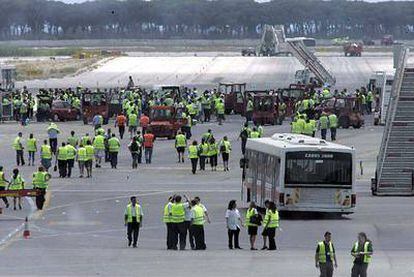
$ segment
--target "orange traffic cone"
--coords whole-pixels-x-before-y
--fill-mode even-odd
[[[29,224],[27,216],[25,219],[25,224],[24,229],[23,236],[25,239],[29,239],[31,234],[29,228]]]

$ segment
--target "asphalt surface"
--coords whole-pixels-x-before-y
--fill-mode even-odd
[[[338,130],[339,142],[356,148],[358,161],[363,160],[364,175],[357,174],[358,209],[355,214],[338,218],[321,215],[296,215],[281,219],[281,228],[277,235],[278,252],[259,251],[253,252],[249,250],[247,231],[242,228],[240,241],[243,250],[228,250],[224,216],[228,201],[235,198],[240,204],[241,173],[238,167],[240,155],[240,144],[236,140],[242,121],[241,117],[232,115],[221,127],[214,122],[195,126],[193,130],[194,138],[198,139],[210,127],[217,139],[228,135],[233,145],[229,172],[223,172],[221,166],[217,172],[205,171],[192,176],[189,162],[177,164],[172,140],[156,140],[153,165],[140,165],[136,171],[130,168],[130,156],[126,147],[128,139],[123,139],[118,170],[112,170],[107,163],[102,169],[94,170],[93,179],[78,179],[78,169],[71,179],[53,178],[50,183],[50,199],[48,207],[42,212],[35,212],[30,223],[31,239],[23,239],[20,232],[7,239],[31,211],[31,204],[25,200],[23,211],[14,212],[8,208],[0,218],[0,276],[89,276],[94,275],[117,276],[175,276],[319,276],[313,260],[316,243],[327,229],[333,233],[339,265],[335,276],[350,276],[351,261],[350,250],[358,232],[365,231],[373,242],[375,254],[369,270],[369,276],[385,277],[394,276],[414,276],[414,246],[412,206],[412,199],[391,197],[382,198],[370,196],[369,187],[383,128],[371,125],[371,119],[367,117],[367,126],[361,129]],[[184,251],[172,252],[165,250],[165,227],[161,221],[162,210],[168,196],[174,193],[184,193],[190,196],[199,196],[207,207],[212,221],[206,228],[207,251]],[[14,154],[11,148],[12,139],[18,131],[23,130],[25,138],[32,131],[39,140],[46,137],[46,125],[34,123],[26,127],[20,127],[14,123],[0,124],[1,162],[9,175],[14,165]],[[127,248],[123,218],[124,209],[130,195],[137,195],[144,210],[144,222],[140,233],[138,249]],[[62,133],[60,140],[66,137],[73,129],[80,135],[92,131],[92,126],[85,126],[79,122],[59,123]],[[276,132],[286,132],[290,128],[287,122],[282,126],[265,126],[265,135],[269,136]],[[28,182],[34,167],[21,167],[25,178]],[[260,237],[256,245],[261,247],[262,241]]]
[[[115,58],[93,70],[76,76],[60,79],[38,80],[16,84],[20,87],[24,85],[32,88],[53,87],[73,87],[79,85],[86,87],[114,87],[125,86],[128,81],[128,76],[133,76],[136,84],[151,87],[159,85],[187,85],[192,87],[205,88],[217,87],[219,82],[246,82],[249,89],[258,90],[285,87],[294,82],[295,71],[304,68],[295,57],[243,57],[238,53],[201,52],[203,53],[154,53],[134,53],[130,53],[132,56]],[[357,88],[366,83],[374,71],[380,71],[393,72],[393,59],[391,53],[381,53],[367,52],[361,57],[344,57],[342,53],[327,53],[321,52],[316,54],[328,70],[332,72],[337,81],[336,88]]]

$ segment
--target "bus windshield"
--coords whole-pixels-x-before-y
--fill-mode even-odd
[[[293,185],[319,185],[328,187],[331,186],[352,186],[352,153],[320,152],[310,152],[302,151],[300,152],[294,152],[286,153],[286,161],[285,184],[286,186]]]

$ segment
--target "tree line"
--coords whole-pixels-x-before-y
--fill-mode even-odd
[[[101,0],[75,4],[43,0],[0,0],[0,40],[23,39],[70,39],[93,38],[200,38],[211,39],[234,38],[259,38],[263,24],[284,24],[287,36],[306,36],[318,38],[329,38],[345,36],[356,38],[379,38],[386,34],[390,34],[399,39],[414,39],[414,1],[371,3],[356,1],[334,0],[330,1],[314,0],[276,0],[264,3],[259,3],[252,0],[130,0],[123,1],[109,0]]]

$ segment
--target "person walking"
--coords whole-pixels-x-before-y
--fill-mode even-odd
[[[258,213],[255,202],[251,201],[249,207],[246,212],[245,224],[248,228],[248,232],[250,243],[250,250],[258,250],[255,246],[256,239],[258,230],[258,227],[261,220],[261,218]]]
[[[321,132],[321,138],[324,140],[326,140],[327,130],[329,126],[329,122],[327,114],[324,111],[319,119],[319,128]]]
[[[52,164],[52,151],[50,145],[49,145],[47,140],[44,140],[40,150],[41,161],[41,165],[48,171]]]
[[[93,139],[93,143],[92,144],[94,148],[95,153],[94,153],[96,164],[95,162],[95,167],[97,168],[101,168],[102,160],[103,157],[104,159],[105,151],[105,138],[103,135],[99,134]]]
[[[204,250],[206,249],[205,238],[204,226],[205,222],[205,214],[203,208],[199,205],[198,205],[196,200],[192,200],[191,203],[192,218],[191,222],[190,233],[193,238],[194,236],[195,246],[195,247],[191,246],[193,250]],[[190,239],[190,242],[192,242],[192,239]]]
[[[81,144],[79,148],[78,147],[77,156],[77,160],[79,168],[80,174],[79,178],[83,178],[84,176],[84,174],[86,163],[88,160],[87,152],[85,147]]]
[[[27,141],[27,148],[29,156],[28,159],[28,164],[30,167],[30,165],[34,166],[35,154],[37,151],[37,141],[33,134],[32,133],[29,135],[29,139]]]
[[[144,142],[145,156],[146,164],[151,164],[152,160],[153,149],[155,138],[155,136],[149,131],[151,130],[146,130],[146,132],[143,137]]]
[[[186,197],[186,202],[184,203],[181,202],[182,198],[180,195],[176,195],[173,203],[169,208],[169,215],[171,216],[172,228],[173,233],[172,234],[172,246],[171,244],[173,250],[177,250],[178,240],[179,244],[180,250],[185,250],[186,244],[186,235],[185,222],[184,224],[185,218],[185,210],[189,205],[187,197]]]
[[[245,150],[247,142],[248,137],[249,139],[250,134],[250,130],[248,124],[249,123],[245,123],[239,135],[239,137],[241,140],[241,150],[243,155],[245,154]]]
[[[14,170],[13,168],[13,173],[9,183],[8,190],[22,190],[24,189],[25,181],[21,176],[19,173],[19,171],[16,167]],[[22,204],[20,195],[15,197],[13,197],[13,209],[16,210],[16,201],[18,202],[19,210],[23,209],[22,208]]]
[[[69,144],[76,148],[78,146],[79,142],[79,138],[75,135],[75,131],[72,130],[71,133],[72,134],[68,137],[67,142]]]
[[[142,133],[144,133],[145,134],[150,121],[149,117],[148,117],[145,113],[141,115],[139,122],[141,127]]]
[[[56,155],[58,143],[58,135],[60,132],[59,128],[58,127],[55,123],[51,122],[48,127],[47,132],[49,138],[49,142],[53,154]]]
[[[4,191],[6,188],[9,182],[9,181],[6,180],[5,175],[3,170],[3,166],[0,166],[0,191]],[[2,199],[7,208],[9,207],[9,203],[7,197],[2,197]]]
[[[225,105],[222,99],[220,99],[220,100],[217,104],[215,108],[216,108],[217,116],[217,120],[219,125],[222,125],[223,120],[225,120]]]
[[[38,210],[42,210],[44,205],[46,192],[47,192],[48,185],[48,181],[51,179],[51,175],[47,172],[45,170],[41,165],[38,169],[38,171],[33,173],[32,184],[33,184],[33,188],[38,190],[38,194],[36,197],[36,205]]]
[[[139,143],[138,142],[136,137],[133,137],[132,142],[129,144],[128,148],[131,154],[132,160],[132,168],[135,169],[138,167],[138,157],[141,147]]]
[[[276,230],[279,226],[279,216],[278,212],[276,208],[276,204],[272,201],[270,202],[269,203],[269,208],[267,209],[265,217],[263,223],[263,228],[266,230],[269,242],[269,246],[268,250],[276,250],[277,248],[275,240]]]
[[[19,132],[17,137],[14,139],[13,144],[13,148],[16,152],[16,162],[17,166],[23,165],[22,166],[26,165],[25,164],[24,157],[24,149],[22,141],[22,132]]]
[[[118,127],[119,135],[121,140],[122,140],[125,132],[125,127],[127,120],[127,119],[123,113],[121,112],[120,112],[117,117],[115,123],[115,127]]]
[[[187,146],[187,139],[185,135],[180,131],[178,131],[178,132],[175,139],[175,146],[178,156],[178,163],[184,163],[184,153]]]
[[[137,203],[135,195],[130,198],[130,202],[127,206],[125,210],[124,216],[125,226],[127,227],[127,231],[128,247],[132,246],[131,245],[135,248],[137,247],[137,243],[139,234],[139,230],[142,225],[143,218],[143,214],[142,207]]]
[[[353,265],[351,273],[351,277],[367,277],[367,272],[368,266],[372,259],[373,251],[372,242],[368,239],[366,233],[362,232],[358,234],[358,240],[355,242],[351,251],[351,254],[353,258]]]
[[[231,144],[228,140],[227,136],[224,136],[223,139],[220,144],[220,150],[222,157],[223,161],[223,165],[224,171],[229,171],[229,167],[228,165],[231,149]]]
[[[192,169],[192,173],[195,174],[196,174],[197,167],[199,154],[199,150],[196,139],[191,143],[193,144],[189,146],[188,151],[188,156],[191,162]]]
[[[93,160],[95,151],[93,145],[92,147],[91,142],[92,141],[88,140],[85,146],[86,153],[87,159],[85,163],[85,165],[87,173],[87,178],[93,177],[92,176]]]
[[[118,155],[120,148],[121,145],[119,140],[117,139],[115,134],[112,134],[112,137],[108,140],[110,159],[111,167],[112,169],[116,169],[117,167],[118,159]]]
[[[335,253],[335,249],[333,244],[331,240],[331,232],[325,232],[323,241],[318,242],[316,250],[315,259],[315,266],[320,269],[320,277],[332,277],[334,270],[334,266],[337,267],[337,261]]]
[[[237,249],[242,249],[239,245],[239,240],[240,226],[242,226],[243,225],[240,214],[237,208],[237,205],[236,200],[231,200],[228,205],[228,207],[225,215],[227,228],[228,232],[228,245],[229,249],[233,249],[233,239],[234,241],[234,248]]]
[[[336,115],[333,113],[331,113],[328,117],[329,122],[329,126],[331,134],[331,141],[336,141],[336,136],[338,124],[338,120]]]
[[[210,159],[210,164],[212,172],[217,170],[217,164],[218,150],[218,145],[216,142],[214,137],[210,139],[209,146],[209,150],[208,154]]]
[[[136,113],[132,112],[128,115],[128,124],[130,136],[131,140],[132,138],[136,133],[138,125],[138,118]]]
[[[76,157],[77,151],[75,147],[68,143],[66,146],[67,154],[67,161],[66,159],[67,165],[67,177],[70,178],[72,174],[72,169],[74,166],[75,159]]]
[[[200,170],[205,170],[205,165],[208,158],[209,150],[209,145],[207,141],[210,139],[206,138],[203,138],[201,143],[199,146],[199,150],[200,166]]]
[[[67,175],[67,152],[66,143],[64,142],[62,142],[61,147],[58,148],[57,153],[57,163],[59,171],[59,177],[61,178],[65,178]]]

